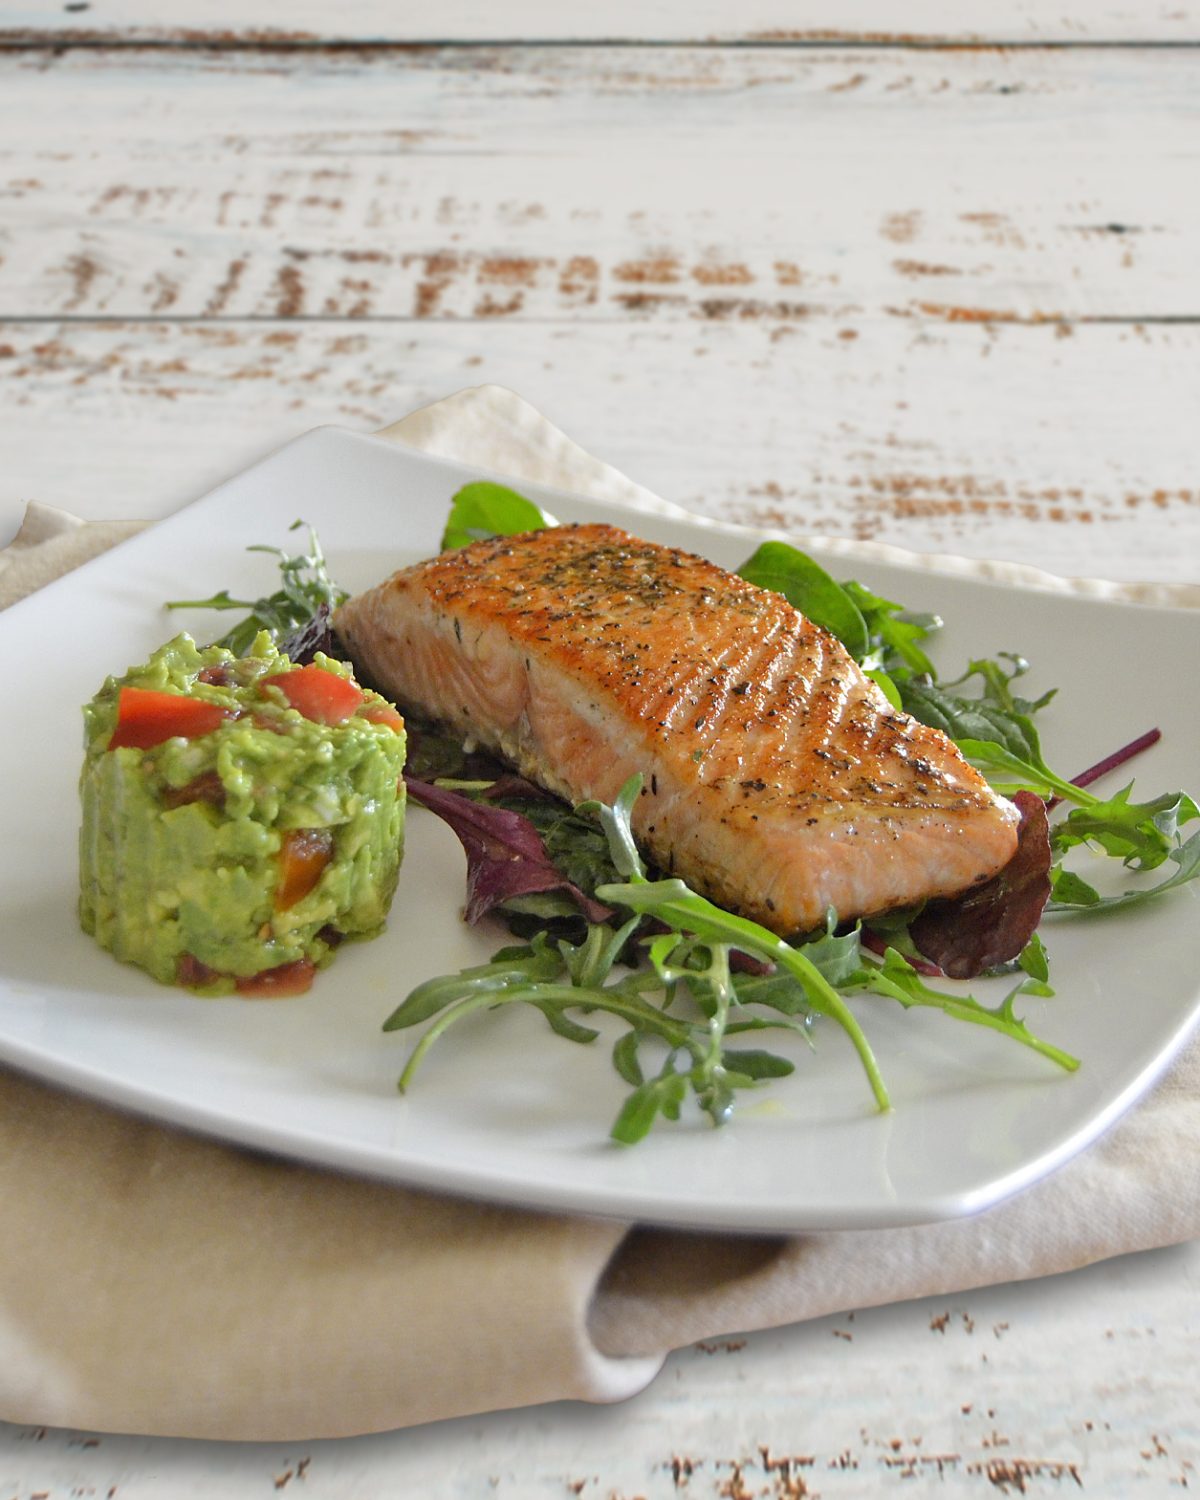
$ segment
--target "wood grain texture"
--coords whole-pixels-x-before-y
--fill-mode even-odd
[[[114,51],[0,56],[0,316],[754,321],[782,329],[812,318],[852,319],[871,313],[924,324],[1200,315],[1200,198],[1200,101],[1189,51],[958,53],[666,49],[448,48],[386,54]]]
[[[510,0],[502,7],[485,0],[438,0],[438,5],[394,4],[387,0],[361,0],[353,6],[331,6],[320,0],[293,0],[284,8],[270,0],[216,0],[174,8],[139,0],[80,0],[54,7],[15,1],[3,11],[2,28],[11,36],[113,40],[242,41],[303,45],[316,41],[401,42],[433,39],[599,41],[616,39],[725,42],[766,41],[810,44],[851,39],[886,40],[902,45],[924,42],[1076,43],[1082,41],[1175,41],[1200,39],[1200,10],[1193,0],[1076,0],[1048,7],[1040,0],[963,0],[950,7],[941,0],[909,0],[900,10],[892,0],[857,0],[853,6],[832,5],[829,0],[686,0],[607,0],[600,6],[564,6],[560,0]]]
[[[356,1500],[374,1494],[508,1500],[856,1500],[866,1496],[1085,1496],[1092,1500],[1188,1494],[1200,1474],[1200,1437],[1193,1419],[1200,1248],[1194,1245],[1105,1263],[1064,1277],[841,1315],[770,1333],[710,1340],[672,1356],[658,1380],[638,1398],[613,1408],[585,1408],[565,1403],[334,1443],[201,1444],[0,1426],[0,1457],[6,1472],[21,1476],[20,1496],[114,1495],[119,1500],[212,1500],[283,1493],[309,1500]]]
[[[1181,394],[1200,389],[1200,326],[1099,324],[1065,327],[966,323],[927,327],[881,317],[855,324],[581,323],[531,328],[514,322],[32,324],[0,324],[0,401],[10,417],[0,484],[0,518],[11,535],[24,500],[35,498],[94,515],[161,516],[288,437],[326,421],[368,431],[461,386],[497,381],[519,390],[573,436],[660,493],[705,514],[789,530],[887,540],[912,549],[1018,558],[1064,574],[1193,579],[1200,550],[1200,496],[1189,442],[1181,440]]]

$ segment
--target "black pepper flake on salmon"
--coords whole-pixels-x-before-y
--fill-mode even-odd
[[[820,925],[831,906],[844,920],[959,892],[1003,867],[1016,845],[1017,810],[991,790],[946,737],[893,708],[836,641],[781,598],[688,553],[639,540],[611,526],[578,524],[471,544],[401,572],[341,607],[335,625],[358,667],[402,703],[472,735],[532,779],[572,801],[595,797],[611,803],[628,776],[639,771],[655,794],[635,807],[633,825],[651,860],[723,904],[787,936]]]

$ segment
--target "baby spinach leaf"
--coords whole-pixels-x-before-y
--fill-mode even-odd
[[[530,500],[506,486],[490,481],[475,481],[460,488],[452,498],[450,512],[442,538],[442,551],[451,550],[488,537],[517,534],[545,528],[550,523],[544,513]]]
[[[869,648],[868,630],[862,614],[850,595],[814,560],[790,544],[780,541],[766,541],[737,569],[741,577],[759,587],[780,593],[807,618],[837,637],[856,660],[861,660]]]

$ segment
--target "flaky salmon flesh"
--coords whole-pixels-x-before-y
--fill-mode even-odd
[[[430,716],[499,754],[531,779],[572,802],[594,798],[610,802],[634,772],[645,778],[632,826],[650,861],[725,907],[788,937],[823,925],[830,907],[844,920],[963,891],[1002,869],[1016,848],[1018,811],[992,790],[945,735],[894,709],[838,642],[783,599],[684,551],[642,541],[608,525],[590,523],[480,541],[404,570],[340,608],[334,625],[361,673],[405,708]]]

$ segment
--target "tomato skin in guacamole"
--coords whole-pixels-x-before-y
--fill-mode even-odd
[[[244,659],[216,647],[200,649],[183,634],[119,678],[110,678],[85,709],[85,759],[81,777],[80,922],[102,946],[168,984],[180,984],[204,994],[290,995],[302,992],[343,938],[372,936],[382,928],[395,887],[403,841],[405,732],[402,717],[378,695],[358,687],[346,666],[319,655],[311,666],[294,668],[263,633]]]

